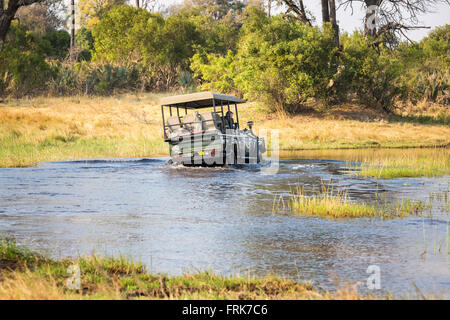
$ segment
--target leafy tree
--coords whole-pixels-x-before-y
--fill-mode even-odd
[[[184,5],[185,8],[196,8],[200,10],[201,14],[205,15],[210,16],[215,20],[221,20],[228,16],[235,16],[239,15],[246,6],[244,2],[240,0],[185,0]]]
[[[442,66],[448,68],[450,65],[450,25],[446,24],[433,30],[430,34],[421,41],[420,46],[423,48],[425,56],[428,58],[432,58],[434,57],[441,60],[443,64]]]
[[[24,26],[19,25],[13,21],[5,42],[3,50],[0,53],[0,79],[0,93],[11,93],[17,95],[24,95],[29,94],[38,89],[43,88],[46,82],[51,76],[51,71],[49,66],[45,60],[45,46],[34,36],[32,32],[26,30]]]
[[[342,70],[336,78],[337,86],[342,92],[355,94],[363,105],[370,107],[383,109],[389,112],[393,109],[395,98],[400,95],[401,89],[397,82],[402,70],[397,58],[390,50],[383,46],[378,50],[368,44],[364,36],[361,32],[354,32],[351,36],[345,35],[341,36],[343,47],[343,51],[341,57]]]
[[[186,19],[180,15],[172,15],[165,20],[162,32],[162,39],[171,39],[165,42],[161,47],[161,51],[159,55],[159,60],[164,64],[172,64],[181,66],[184,68],[188,68],[189,64],[189,59],[194,53],[194,49],[197,44],[201,44],[202,42],[201,36],[196,27],[191,21]]]
[[[107,11],[116,6],[125,4],[127,0],[78,0],[78,6],[80,13],[80,17],[81,25],[85,27],[90,29],[99,22],[102,17]]]
[[[76,32],[75,37],[75,42],[80,51],[79,56],[79,60],[81,60],[90,61],[92,57],[92,53],[94,49],[94,41],[91,30],[86,28],[81,28]]]
[[[238,21],[233,19],[231,22],[226,20],[215,20],[212,16],[203,14],[199,8],[186,8],[179,11],[175,15],[180,17],[180,19],[185,19],[195,26],[196,40],[201,49],[209,53],[218,53],[225,54],[229,50],[235,50],[239,35],[239,30],[241,25]]]
[[[198,52],[191,58],[191,69],[194,70],[194,75],[200,79],[202,89],[223,92],[231,92],[237,89],[234,80],[238,74],[238,70],[235,56],[232,51],[228,51],[226,56],[223,56],[215,54],[209,54],[204,51],[202,52]]]
[[[418,44],[402,43],[395,52],[399,59],[399,62],[403,71],[399,80],[404,89],[402,98],[414,102],[423,99],[440,103],[447,106],[450,102],[450,26],[446,25],[437,28],[426,37]]]
[[[54,0],[40,3],[35,3],[31,5],[20,7],[17,11],[15,17],[26,29],[32,31],[36,35],[42,37],[46,33],[51,31],[58,30],[64,27],[64,19],[60,13],[66,9],[63,0]]]
[[[302,23],[298,21],[288,21],[279,16],[268,18],[263,10],[253,7],[249,7],[247,17],[244,22],[236,56],[229,52],[226,57],[222,58],[209,55],[203,58],[206,65],[202,65],[201,56],[195,56],[191,65],[196,74],[204,77],[213,83],[203,85],[224,89],[231,88],[234,84],[247,98],[256,99],[263,101],[274,109],[282,109],[292,112],[297,112],[309,98],[326,99],[329,80],[336,71],[337,65],[336,50],[333,37],[333,32],[329,26],[323,30]]]
[[[180,15],[174,15],[164,19],[160,14],[153,14],[143,9],[126,6],[117,6],[108,11],[93,30],[95,52],[94,59],[105,62],[126,65],[132,63],[138,63],[143,65],[158,74],[163,87],[167,88],[176,83],[178,72],[189,67],[189,59],[194,53],[194,48],[202,42],[196,26],[189,20]]]
[[[156,63],[161,47],[163,44],[162,31],[164,24],[164,19],[159,15],[150,13],[146,10],[125,5],[115,7],[108,11],[93,29],[92,33],[94,40],[95,53],[94,59],[123,64],[141,62],[145,64],[149,64]]]
[[[67,31],[63,30],[50,30],[43,35],[41,40],[42,44],[41,45],[45,47],[44,51],[46,56],[53,59],[64,59],[68,54],[69,49],[70,45],[70,35]]]
[[[189,20],[194,24],[202,40],[200,43],[202,49],[207,50],[205,52],[226,54],[228,50],[235,50],[239,35],[239,30],[242,25],[242,16],[245,6],[244,1],[228,1],[206,0],[193,0],[191,1],[185,1],[182,5],[172,6],[170,10],[173,15],[180,15]]]
[[[17,12],[21,7],[28,6],[34,3],[39,3],[45,0],[8,0],[6,3],[4,0],[0,0],[0,51],[2,51],[6,35],[7,34],[11,24],[11,22],[14,18]]]

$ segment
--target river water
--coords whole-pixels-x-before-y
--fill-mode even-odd
[[[277,172],[268,173],[258,166],[238,168],[189,168],[168,166],[167,158],[96,160],[53,162],[42,163],[35,167],[0,169],[0,235],[16,237],[19,243],[54,257],[77,256],[84,254],[121,255],[145,262],[149,271],[171,274],[211,270],[217,273],[264,276],[269,273],[310,281],[321,289],[334,289],[342,282],[359,283],[359,289],[366,292],[367,268],[372,265],[379,269],[381,292],[386,290],[398,295],[407,297],[415,294],[418,287],[422,293],[450,298],[450,268],[448,252],[448,210],[437,201],[430,210],[433,217],[413,217],[383,220],[376,218],[341,219],[337,220],[273,213],[274,197],[287,196],[295,186],[303,186],[307,194],[317,190],[322,183],[331,184],[347,190],[353,200],[374,201],[376,194],[391,203],[405,198],[427,201],[430,194],[440,194],[449,190],[450,180],[449,176],[438,178],[367,179],[348,174],[346,157],[321,154],[299,154],[287,154],[288,159],[280,160]]]

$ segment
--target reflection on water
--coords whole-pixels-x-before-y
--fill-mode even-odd
[[[142,159],[94,160],[44,163],[37,167],[0,169],[0,234],[17,237],[19,242],[57,257],[96,252],[106,254],[121,254],[144,261],[151,271],[178,274],[184,271],[211,269],[218,273],[251,273],[262,276],[270,272],[294,278],[310,279],[320,287],[330,289],[336,287],[336,279],[366,283],[368,265],[375,264],[381,267],[382,288],[399,294],[414,291],[412,282],[424,292],[449,295],[450,282],[449,257],[445,252],[448,211],[436,205],[432,211],[434,219],[415,217],[392,220],[364,219],[329,220],[313,217],[296,217],[272,214],[273,199],[279,195],[288,195],[296,185],[302,185],[307,193],[319,189],[322,181],[336,185],[348,191],[351,198],[373,201],[376,193],[388,201],[396,201],[402,198],[426,200],[431,192],[438,193],[449,189],[450,177],[434,178],[414,178],[383,180],[363,179],[347,174],[345,159],[358,160],[340,151],[334,156],[330,155],[304,153],[290,154],[288,159],[281,160],[279,173],[273,175],[261,174],[260,168],[188,168],[167,166],[166,159]]]

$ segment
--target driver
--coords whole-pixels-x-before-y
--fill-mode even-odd
[[[230,129],[233,129],[234,127],[233,116],[233,112],[229,111],[228,110],[225,117],[225,121],[226,120],[228,124]]]

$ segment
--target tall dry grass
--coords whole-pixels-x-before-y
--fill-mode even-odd
[[[162,128],[159,99],[163,95],[149,94],[126,94],[110,97],[39,97],[30,99],[10,100],[0,104],[0,167],[28,166],[43,161],[106,157],[143,157],[168,154],[168,147],[162,138]],[[245,127],[248,120],[255,120],[255,129],[278,129],[280,133],[280,148],[284,150],[379,147],[408,147],[446,145],[450,144],[450,127],[443,125],[435,125],[397,122],[393,123],[366,110],[354,110],[345,106],[326,113],[315,113],[293,116],[278,114],[267,114],[257,103],[248,103],[240,106],[240,116],[241,128]]]
[[[104,157],[142,157],[166,154],[168,149],[162,138],[161,119],[159,109],[155,102],[159,96],[149,95],[142,97],[130,95],[111,98],[87,97],[53,98],[37,98],[29,100],[12,101],[0,107],[0,166],[7,167],[32,165],[41,161]]]

